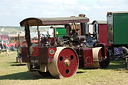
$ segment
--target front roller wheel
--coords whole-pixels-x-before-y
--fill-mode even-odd
[[[78,68],[78,57],[76,53],[73,49],[69,48],[61,47],[57,47],[57,50],[54,56],[53,61],[53,62],[48,64],[48,69],[52,76],[59,78],[63,78],[64,77],[65,78],[73,76],[76,72]]]

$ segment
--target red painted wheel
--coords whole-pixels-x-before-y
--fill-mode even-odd
[[[60,73],[63,77],[70,77],[71,76],[76,72],[78,63],[77,62],[77,57],[73,50],[71,49],[63,49],[60,53],[57,61],[58,69]]]
[[[52,75],[55,77],[61,77],[59,76],[64,77],[66,77],[64,78],[69,77],[70,77],[74,75],[76,73],[78,66],[78,58],[76,53],[73,49],[69,48],[58,47],[57,51],[56,52],[52,63],[49,63],[48,67],[49,71],[51,74]]]

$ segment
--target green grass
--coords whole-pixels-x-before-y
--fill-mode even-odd
[[[16,59],[17,53],[15,52],[10,52],[10,55],[8,56],[4,53],[0,54],[0,85],[127,85],[128,83],[128,72],[125,67],[124,62],[125,61],[111,61],[110,66],[106,69],[78,69],[77,74],[76,73],[73,77],[62,79],[56,79],[52,77],[38,78],[31,75],[28,71],[27,66],[23,64],[24,65],[18,65],[20,64],[16,63]]]

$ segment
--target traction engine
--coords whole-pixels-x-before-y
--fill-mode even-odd
[[[105,44],[95,43],[91,46],[87,45],[88,43],[85,35],[83,31],[85,28],[85,22],[86,24],[89,20],[88,18],[84,17],[68,17],[64,18],[28,18],[20,22],[21,26],[25,26],[25,36],[27,43],[27,47],[22,47],[22,61],[27,63],[28,68],[31,73],[35,76],[45,76],[52,75],[53,77],[60,78],[65,78],[73,76],[77,71],[78,67],[81,68],[85,68],[83,67],[90,68],[106,68],[109,64],[109,55],[107,50]],[[67,30],[67,35],[62,37],[51,37],[50,38],[49,33],[46,37],[40,38],[40,35],[39,26],[46,26],[48,25],[64,25]],[[35,44],[31,43],[30,31],[29,26],[37,26],[38,36],[38,44]],[[71,28],[72,23],[80,23],[81,27],[81,35],[79,35],[78,30],[79,29]],[[54,35],[56,34],[55,32]],[[94,41],[89,41],[92,42]]]

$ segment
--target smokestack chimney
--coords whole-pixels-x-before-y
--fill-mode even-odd
[[[81,29],[81,35],[85,35],[86,31],[86,28],[85,23],[80,23]],[[85,17],[87,15],[83,14],[79,14],[79,17]]]

